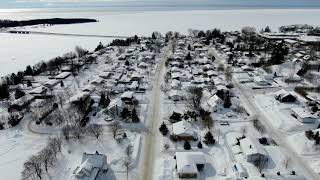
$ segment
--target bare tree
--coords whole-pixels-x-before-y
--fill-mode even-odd
[[[100,125],[97,124],[93,124],[89,126],[88,127],[87,129],[90,134],[93,135],[98,139],[99,137],[103,132],[103,127]]]
[[[75,51],[78,57],[82,57],[88,53],[88,50],[85,49],[79,46],[76,46],[75,49]]]
[[[114,121],[116,122],[111,123],[109,127],[113,134],[113,135],[114,140],[116,136],[118,131],[121,129],[121,126],[119,122],[118,121]]]
[[[265,163],[266,164],[268,160],[264,158],[260,158],[262,157],[259,158],[255,161],[253,163],[258,169],[260,173],[262,172],[265,167]]]
[[[257,129],[257,132],[258,130],[261,134],[264,133],[265,129],[264,127],[258,119],[257,117],[254,117],[252,121],[253,122],[253,126]]]
[[[22,173],[22,179],[25,180],[32,180],[39,179],[41,180],[42,178],[43,171],[42,170],[42,162],[40,156],[36,155],[33,155],[28,161],[24,163],[24,169]]]
[[[40,152],[40,154],[39,155],[42,162],[42,164],[46,172],[48,173],[48,168],[53,165],[53,164],[56,159],[52,149],[49,149],[48,147],[44,149]]]
[[[285,156],[282,161],[283,164],[286,169],[287,169],[291,166],[292,162],[291,158],[287,156]]]
[[[68,140],[70,135],[70,127],[68,126],[66,126],[62,128],[62,133],[66,140]]]
[[[198,112],[200,112],[201,108],[202,89],[203,88],[196,87],[198,88],[191,88],[187,89],[187,100],[186,104],[189,108]]]
[[[56,158],[56,155],[60,152],[61,152],[62,141],[61,138],[49,138],[48,143],[48,148],[52,150],[53,152],[53,154]]]
[[[132,156],[133,149],[132,145],[128,145],[125,150],[125,155],[126,155],[124,159],[123,164],[124,165],[126,169],[127,178],[128,180],[129,171],[129,167],[132,161],[131,154]]]
[[[227,82],[231,82],[233,77],[232,72],[232,67],[231,66],[227,66],[227,68],[225,70],[225,78]]]
[[[218,71],[220,72],[224,71],[224,65],[223,64],[219,64],[217,68]]]
[[[240,131],[242,135],[242,137],[245,137],[247,133],[247,126],[242,126],[240,129]]]

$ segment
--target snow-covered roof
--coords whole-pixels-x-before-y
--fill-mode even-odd
[[[280,97],[281,98],[285,97],[289,95],[294,96],[292,94],[287,91],[283,89],[280,90],[276,92],[275,93],[275,97]]]
[[[76,179],[87,180],[95,180],[97,177],[100,171],[100,170],[107,169],[107,167],[105,166],[107,159],[105,155],[96,153],[94,154],[83,153],[82,162],[81,160],[81,165],[75,170],[74,174],[79,178]]]
[[[30,94],[40,94],[44,93],[47,89],[47,88],[41,85],[41,86],[35,88],[28,93]]]
[[[317,118],[316,116],[312,114],[308,111],[301,107],[295,107],[291,108],[292,111],[293,112],[301,118]]]
[[[211,97],[207,100],[207,104],[211,107],[213,107],[217,106],[217,105],[222,103],[223,101],[216,95],[215,95]]]
[[[118,99],[113,99],[109,104],[107,109],[111,109],[115,107],[124,107],[125,106],[124,102],[120,99],[116,98]]]
[[[87,92],[81,92],[76,94],[70,98],[70,102],[78,102],[78,101],[86,99],[88,97],[89,97],[90,94]]]
[[[82,87],[82,91],[87,92],[91,92],[95,90],[95,86],[91,84],[88,85],[83,88]]]
[[[102,78],[109,78],[111,74],[110,72],[102,72],[98,75]]]
[[[22,106],[27,103],[28,103],[34,99],[34,96],[30,95],[31,94],[27,94],[23,96],[18,99],[16,99],[10,103],[12,104],[10,105],[15,105]]]
[[[177,170],[178,173],[196,173],[198,172],[197,168],[197,164],[202,164],[204,165],[206,163],[205,156],[202,152],[176,152]]]
[[[171,73],[171,78],[173,79],[178,78],[182,75],[178,72],[174,73]]]
[[[134,88],[132,89],[139,87],[139,85],[138,81],[133,81],[131,85],[130,84],[130,88]]]
[[[171,87],[174,88],[178,88],[180,85],[180,81],[173,79],[171,83]]]
[[[130,91],[126,91],[128,92],[125,92],[121,95],[121,99],[125,98],[132,99],[134,94],[134,92]]]
[[[54,79],[64,79],[71,75],[71,73],[69,72],[63,72],[58,75],[54,77],[56,78]]]
[[[218,73],[216,71],[210,70],[206,72],[208,76],[218,76]]]
[[[259,154],[267,156],[266,152],[260,143],[256,140],[249,137],[245,138],[240,140],[240,146],[244,154],[248,156],[249,155]]]
[[[192,127],[191,124],[184,120],[177,122],[172,124],[173,133],[178,136],[194,136],[194,132]]]
[[[48,81],[44,84],[44,86],[51,87],[59,83],[59,81],[55,79],[52,79]]]

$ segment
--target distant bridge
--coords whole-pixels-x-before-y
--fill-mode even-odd
[[[13,30],[8,30],[10,31],[2,31],[2,33],[6,33],[21,34],[33,34],[44,35],[48,35],[65,36],[70,36],[87,37],[92,37],[109,38],[114,38],[125,39],[130,37],[128,36],[122,36],[114,35],[116,36],[108,35],[98,35],[82,34],[77,34],[61,33],[56,33],[46,32],[30,31]]]

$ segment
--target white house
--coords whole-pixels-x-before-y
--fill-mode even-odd
[[[196,138],[195,132],[194,131],[191,125],[191,124],[184,120],[177,122],[172,124],[172,128],[173,134],[177,140],[192,140]]]
[[[125,106],[125,103],[120,99],[113,99],[109,104],[107,108],[109,113],[114,117],[120,116],[121,113]]]
[[[121,100],[125,102],[126,103],[130,103],[128,104],[132,103],[132,102],[134,98],[134,92],[132,91],[128,91],[124,92],[121,96]]]
[[[248,162],[254,162],[259,161],[266,162],[268,159],[267,153],[266,152],[261,144],[255,139],[253,139],[249,137],[245,138],[240,140],[240,146],[242,150],[243,154]]]
[[[224,103],[222,99],[221,99],[216,95],[215,95],[211,97],[207,100],[207,104],[210,108],[210,110],[217,111],[222,108],[223,104]]]
[[[314,115],[310,113],[310,112],[303,108],[299,107],[293,107],[295,108],[291,108],[291,114],[299,121],[303,123],[313,123],[317,120],[317,116]]]
[[[202,152],[177,152],[175,153],[176,161],[177,173],[180,179],[181,178],[197,178],[200,171],[201,172],[204,168],[206,163],[205,156]]]
[[[76,168],[73,173],[74,179],[79,180],[95,180],[100,176],[107,173],[108,169],[107,162],[107,158],[104,154],[100,154],[97,152],[93,154],[83,153],[82,159],[81,161],[81,165],[77,167]]]

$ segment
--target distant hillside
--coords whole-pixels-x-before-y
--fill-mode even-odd
[[[78,18],[72,18],[68,19],[60,18],[53,18],[49,19],[41,19],[25,20],[21,21],[9,20],[0,20],[0,28],[16,27],[21,26],[28,26],[46,24],[54,25],[63,24],[70,24],[83,23],[96,22],[98,21],[94,19]]]

